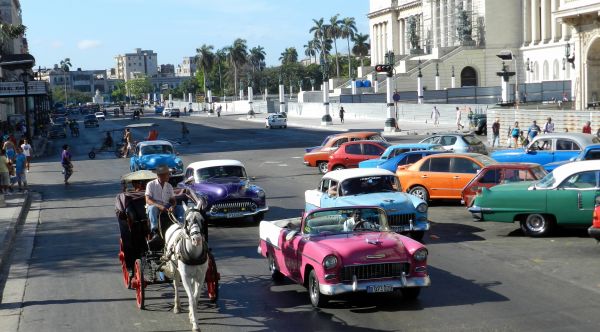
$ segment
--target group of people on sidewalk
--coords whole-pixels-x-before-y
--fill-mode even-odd
[[[18,191],[28,190],[28,186],[26,173],[29,172],[31,159],[33,150],[27,139],[21,139],[18,145],[16,139],[11,135],[2,137],[2,147],[0,151],[0,188],[3,194],[9,194],[14,191],[13,186],[18,183]]]

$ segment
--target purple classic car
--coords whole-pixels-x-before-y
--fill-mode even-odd
[[[248,217],[252,217],[255,222],[261,221],[268,210],[265,193],[263,189],[255,185],[250,184],[243,164],[235,160],[212,160],[191,163],[185,171],[185,181],[179,185],[193,190],[207,201],[206,213],[209,219],[228,219]]]

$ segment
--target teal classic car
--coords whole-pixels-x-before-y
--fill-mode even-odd
[[[519,222],[522,229],[526,234],[534,237],[548,235],[556,225],[572,226],[590,226],[595,205],[595,198],[600,188],[600,160],[593,160],[570,163],[557,168],[539,181],[531,182],[521,182],[496,186],[489,189],[483,188],[481,192],[475,199],[473,205],[469,210],[477,221]]]

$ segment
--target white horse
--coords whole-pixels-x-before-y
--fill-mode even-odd
[[[202,223],[204,219],[200,211],[201,203],[195,208],[188,208],[184,203],[185,213],[185,222],[183,227],[177,224],[170,226],[166,232],[165,236],[166,246],[166,251],[165,255],[168,260],[166,267],[168,274],[173,275],[174,297],[174,313],[179,313],[181,308],[178,290],[178,279],[180,277],[188,297],[189,307],[189,318],[194,331],[199,331],[198,324],[198,320],[196,314],[198,301],[201,289],[204,283],[206,272],[208,268],[208,247],[202,235]]]

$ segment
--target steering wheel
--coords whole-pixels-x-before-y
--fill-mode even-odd
[[[361,226],[366,222],[364,221],[366,220],[362,219],[357,222],[355,224],[352,229],[353,230],[355,230]]]

